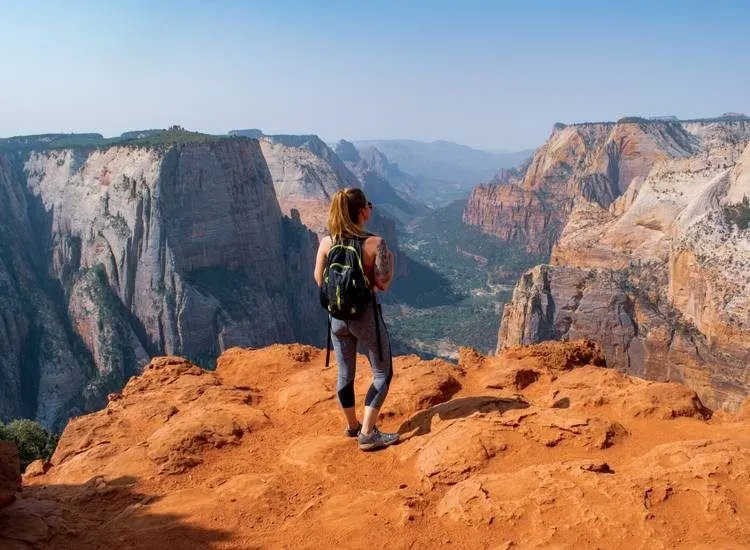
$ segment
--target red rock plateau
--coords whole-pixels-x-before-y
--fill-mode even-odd
[[[278,345],[262,349],[229,349],[219,358],[216,371],[206,371],[178,357],[157,357],[99,412],[70,420],[47,470],[37,463],[26,472],[22,492],[14,503],[0,511],[0,546],[4,549],[53,548],[449,548],[746,548],[750,546],[750,402],[734,414],[708,411],[693,392],[678,384],[644,381],[604,367],[601,351],[588,340],[509,348],[491,358],[463,348],[458,365],[411,356],[395,358],[395,377],[380,427],[402,432],[402,443],[379,452],[363,453],[343,432],[342,420],[334,398],[336,368],[323,369],[325,351],[301,345]],[[367,388],[368,370],[362,358],[357,390],[360,398]]]

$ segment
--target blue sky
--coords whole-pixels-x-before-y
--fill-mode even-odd
[[[132,129],[162,127],[177,123],[191,129],[221,133],[234,128],[260,128],[269,133],[316,133],[325,139],[393,138],[444,139],[490,149],[518,150],[544,142],[555,121],[613,120],[626,115],[697,117],[713,116],[730,110],[750,113],[750,2],[719,1],[585,2],[385,1],[179,1],[0,1],[0,136],[46,132],[95,131],[110,136]]]

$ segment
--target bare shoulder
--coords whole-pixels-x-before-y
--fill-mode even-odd
[[[319,248],[322,251],[328,251],[330,248],[332,244],[332,240],[330,236],[326,236],[321,239],[320,243]]]
[[[374,235],[369,237],[365,240],[364,245],[366,249],[374,251],[382,245],[385,245],[385,239],[379,236]]]

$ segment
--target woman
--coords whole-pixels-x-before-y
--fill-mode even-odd
[[[337,395],[348,425],[346,433],[349,437],[357,437],[360,449],[368,451],[388,446],[398,441],[399,434],[379,432],[376,425],[380,410],[389,388],[393,372],[389,337],[377,299],[373,299],[357,319],[347,321],[331,318],[331,336],[338,366]],[[334,196],[330,207],[327,227],[330,235],[323,238],[318,249],[314,276],[318,286],[322,286],[329,251],[333,243],[346,239],[357,239],[361,244],[363,269],[373,293],[387,290],[392,280],[394,269],[394,258],[384,239],[366,232],[364,226],[371,216],[373,206],[361,190],[351,188],[338,191]],[[366,351],[373,373],[372,383],[366,395],[364,416],[361,425],[357,419],[355,409],[354,382],[356,369],[356,357],[358,345]]]

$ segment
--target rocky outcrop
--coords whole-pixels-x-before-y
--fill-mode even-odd
[[[698,329],[692,321],[665,299],[664,292],[667,276],[663,266],[645,265],[623,270],[602,269],[590,270],[571,267],[539,266],[524,275],[516,287],[512,300],[505,308],[498,339],[498,352],[505,346],[543,341],[589,338],[601,344],[609,366],[648,379],[680,382],[695,390],[708,406],[736,409],[748,395],[745,352],[736,348],[731,350],[719,346]]]
[[[32,212],[35,219],[16,227],[5,242],[22,250],[14,235],[35,235],[38,255],[32,246],[26,255],[36,258],[26,277],[9,276],[10,285],[19,296],[1,329],[14,347],[1,372],[11,383],[13,395],[24,395],[25,416],[36,417],[48,427],[71,415],[103,405],[106,394],[119,389],[128,377],[140,371],[153,353],[178,353],[209,366],[218,352],[233,345],[256,345],[294,340],[321,341],[326,326],[317,305],[312,273],[317,238],[297,219],[282,216],[268,169],[257,141],[242,138],[208,139],[187,143],[174,143],[156,147],[118,146],[93,150],[69,149],[32,152],[4,162],[12,166],[13,190],[29,204],[14,210]],[[38,303],[51,303],[47,309],[29,307],[29,300],[39,295]],[[24,254],[11,254],[11,262],[19,263]],[[3,415],[17,416],[17,406]]]
[[[0,508],[4,508],[13,502],[16,498],[16,494],[21,488],[21,479],[20,464],[17,447],[13,442],[0,440]]]
[[[104,539],[126,548],[280,547],[375,546],[440,548],[458,543],[467,548],[533,548],[742,547],[750,536],[747,522],[750,488],[750,423],[738,415],[710,414],[693,391],[677,384],[646,381],[602,367],[602,351],[590,341],[578,341],[511,348],[491,358],[463,349],[459,365],[411,356],[394,358],[395,377],[380,420],[384,430],[399,430],[402,442],[377,453],[363,453],[343,433],[343,419],[337,411],[335,369],[324,369],[325,350],[299,345],[226,350],[211,373],[179,357],[158,357],[102,410],[70,421],[46,472],[25,475],[21,498],[0,512],[0,548],[100,548]],[[355,390],[360,397],[366,394],[369,378],[359,376]]]
[[[504,312],[498,340],[498,350],[513,344],[583,337],[595,339],[605,348],[608,365],[646,378],[681,381],[698,392],[709,406],[736,409],[750,390],[747,374],[750,350],[750,232],[742,226],[743,196],[750,196],[750,121],[698,121],[679,124],[690,137],[692,154],[668,155],[653,164],[646,174],[636,176],[616,200],[603,204],[580,194],[573,199],[567,223],[551,253],[551,266],[539,266],[523,276]],[[631,167],[640,165],[634,158]]]

